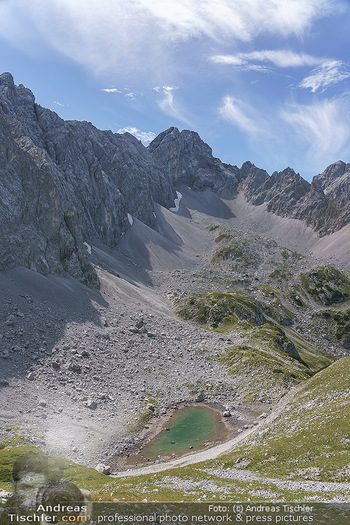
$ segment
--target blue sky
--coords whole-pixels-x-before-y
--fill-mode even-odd
[[[213,148],[213,154],[226,162],[240,166],[247,159],[271,173],[291,166],[308,180],[336,160],[350,161],[350,1],[340,0],[0,0],[0,71],[11,71],[17,84],[23,83],[33,91],[38,103],[55,111],[63,118],[90,121],[99,128],[116,132],[129,131],[146,143],[169,126],[195,130]]]

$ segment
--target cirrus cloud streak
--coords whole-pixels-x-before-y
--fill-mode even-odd
[[[336,155],[349,153],[350,129],[350,98],[347,96],[331,100],[318,101],[310,105],[293,104],[289,105],[280,112],[281,116],[293,129],[296,134],[296,138],[309,146],[309,155],[319,157],[327,158],[328,155],[333,159]]]
[[[322,64],[318,67],[313,70],[310,75],[304,78],[300,84],[300,87],[312,89],[310,90],[315,93],[319,89],[324,87],[323,91],[328,87],[350,77],[350,70],[348,66],[339,60],[332,60],[334,61],[329,61]]]
[[[223,98],[222,103],[218,111],[220,116],[246,133],[250,135],[266,135],[268,132],[268,127],[259,112],[249,104],[233,96],[228,95]]]
[[[326,59],[324,59],[303,53],[296,53],[292,51],[280,49],[282,50],[264,50],[245,53],[238,53],[234,55],[214,55],[209,59],[214,63],[227,65],[238,66],[246,65],[252,62],[269,62],[280,68],[307,66],[313,66],[321,64]]]

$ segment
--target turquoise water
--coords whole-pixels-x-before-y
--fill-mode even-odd
[[[168,420],[167,425],[150,443],[146,445],[142,451],[142,456],[152,458],[159,456],[166,456],[173,453],[180,455],[191,450],[190,446],[194,449],[199,448],[207,441],[215,441],[223,439],[226,429],[219,414],[215,411],[209,408],[203,407],[187,407],[180,410],[174,414],[172,418]]]

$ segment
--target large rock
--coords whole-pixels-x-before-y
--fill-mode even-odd
[[[98,472],[102,474],[109,475],[111,474],[111,466],[103,464],[98,464],[95,468]]]

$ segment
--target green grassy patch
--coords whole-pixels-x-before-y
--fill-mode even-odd
[[[212,292],[193,294],[186,298],[176,301],[176,311],[179,316],[186,320],[194,322],[207,328],[221,328],[229,331],[239,320],[258,325],[262,325],[266,320],[263,310],[266,306],[256,300],[243,292],[238,291],[234,291],[230,293],[222,292]]]
[[[143,411],[139,412],[138,411],[137,418],[128,425],[128,428],[129,432],[134,433],[139,431],[143,429],[144,425],[145,425],[150,422],[154,415],[152,411],[148,409],[144,409]]]
[[[311,371],[315,372],[327,367],[327,366],[331,365],[334,360],[332,356],[321,351],[308,341],[300,334],[291,328],[286,328],[286,334],[288,338],[295,346],[301,358],[307,365]]]
[[[224,261],[230,261],[234,267],[241,267],[241,266],[254,268],[258,267],[261,261],[261,255],[257,249],[256,242],[252,239],[234,239],[232,235],[226,234],[221,234],[216,240],[216,242],[226,241],[224,245],[215,253],[211,260],[213,264]]]
[[[291,357],[282,352],[275,352],[273,353],[269,350],[264,350],[246,345],[236,345],[220,351],[216,357],[219,362],[227,367],[229,375],[236,377],[239,380],[245,377],[250,379],[242,382],[242,390],[245,392],[244,401],[257,401],[276,400],[280,397],[292,386],[302,381],[308,377],[308,372],[303,365]]]
[[[18,447],[6,447],[0,450],[0,483],[12,483],[13,479],[12,475],[14,462],[21,456],[36,449],[32,446],[20,446]]]
[[[343,358],[305,382],[304,387],[288,405],[286,410],[273,422],[261,432],[250,439],[249,443],[242,444],[231,454],[227,455],[220,460],[224,468],[238,466],[242,458],[249,458],[245,468],[271,476],[282,477],[297,480],[308,479],[324,481],[350,481],[350,429],[348,424],[350,417],[350,389],[348,379],[350,371],[350,358]]]
[[[292,278],[292,274],[291,269],[289,264],[282,264],[275,270],[268,277],[279,280],[287,281]]]

